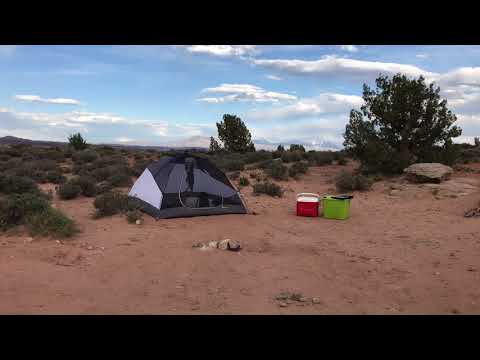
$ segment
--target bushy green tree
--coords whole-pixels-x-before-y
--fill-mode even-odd
[[[454,159],[454,149],[452,139],[461,135],[461,129],[453,125],[457,118],[447,107],[447,101],[440,98],[440,89],[433,84],[427,85],[422,75],[417,79],[411,79],[404,75],[397,74],[391,78],[381,75],[376,80],[376,89],[374,90],[364,84],[363,89],[363,96],[364,104],[359,111],[352,109],[350,113],[350,120],[346,127],[344,135],[344,145],[348,153],[361,161],[363,172],[401,173],[404,168],[415,162],[435,162],[452,163]]]
[[[242,153],[255,151],[255,147],[251,140],[251,136],[250,132],[242,120],[235,115],[225,114],[222,121],[220,123],[216,123],[218,132],[219,139],[223,142],[225,150],[232,152]]]
[[[210,143],[209,152],[213,154],[220,152],[222,149],[220,145],[214,137],[212,137],[214,136],[210,137]]]
[[[297,151],[304,152],[306,151],[303,145],[296,144],[292,144],[291,143],[289,151],[290,150],[292,152]]]
[[[73,134],[68,137],[69,144],[76,150],[82,150],[86,148],[88,146],[86,141],[83,138],[80,133],[76,133],[78,134]]]

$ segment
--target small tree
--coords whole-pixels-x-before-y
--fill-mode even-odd
[[[216,141],[214,137],[210,137],[210,143],[209,152],[213,154],[220,152],[222,149],[218,142]]]
[[[277,152],[285,152],[285,147],[284,149],[283,145],[278,145],[277,150]]]
[[[291,152],[295,151],[306,152],[306,151],[303,145],[295,144],[291,144],[289,149]]]
[[[372,90],[364,83],[363,90],[363,96],[364,104],[361,108],[361,112],[352,109],[350,113],[350,120],[346,127],[344,135],[344,146],[350,154],[361,161],[363,172],[401,173],[404,168],[415,162],[437,162],[452,163],[455,159],[455,148],[451,139],[461,135],[461,129],[453,125],[457,118],[447,107],[447,100],[440,100],[440,88],[435,88],[433,84],[426,85],[422,75],[417,79],[409,79],[404,75],[398,74],[390,78],[380,75],[376,80],[377,90]]]
[[[232,152],[243,153],[253,151],[255,151],[255,147],[251,140],[251,136],[250,132],[242,120],[235,115],[225,114],[222,122],[216,124],[217,126],[219,139],[223,142],[225,150]]]
[[[474,143],[476,147],[480,147],[480,138],[478,137],[474,137]]]
[[[68,140],[70,145],[71,146],[76,150],[82,150],[86,148],[88,146],[86,142],[83,138],[80,133],[79,133],[68,136]]]

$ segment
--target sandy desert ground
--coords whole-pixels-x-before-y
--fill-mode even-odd
[[[480,218],[463,218],[464,211],[479,205],[480,174],[455,172],[453,179],[475,186],[477,191],[465,196],[451,197],[434,196],[429,187],[414,185],[400,191],[391,191],[402,179],[374,183],[372,191],[354,194],[349,221],[338,221],[321,218],[303,218],[295,216],[295,194],[301,192],[315,192],[320,194],[334,192],[331,179],[341,168],[333,165],[313,168],[301,180],[282,183],[287,190],[282,199],[251,195],[251,187],[241,189],[249,207],[257,215],[229,215],[156,221],[145,215],[143,225],[130,225],[121,215],[97,220],[91,219],[93,199],[84,197],[69,201],[54,200],[54,204],[76,220],[82,231],[71,240],[58,241],[46,238],[32,238],[22,229],[0,235],[0,314],[480,314]],[[198,242],[206,243],[227,238],[239,241],[244,249],[238,252],[217,250],[201,251],[191,246]],[[275,296],[286,291],[302,294],[308,301],[278,301]]]

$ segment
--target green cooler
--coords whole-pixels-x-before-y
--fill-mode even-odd
[[[349,213],[351,200],[354,197],[350,195],[327,195],[322,198],[323,216],[329,219],[335,219],[344,220],[349,218]]]

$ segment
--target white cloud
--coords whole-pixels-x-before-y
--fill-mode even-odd
[[[299,100],[292,104],[274,108],[273,107],[265,110],[252,111],[249,116],[252,119],[274,120],[283,119],[306,118],[317,116],[321,114],[332,113],[345,113],[347,117],[349,112],[352,108],[358,108],[362,105],[363,101],[360,96],[331,93],[323,93],[316,97],[312,98],[304,98]]]
[[[125,143],[129,143],[134,141],[135,140],[127,137],[119,137],[115,139],[116,142]]]
[[[417,77],[421,75],[432,78],[438,75],[438,74],[427,71],[412,65],[372,61],[358,60],[338,57],[329,55],[317,60],[279,59],[251,59],[253,64],[297,75],[325,76],[326,75],[334,76],[345,75],[376,76],[380,73],[391,75],[399,72],[411,76]]]
[[[289,94],[267,91],[260,87],[248,84],[221,84],[220,86],[209,88],[205,88],[200,92],[204,93],[229,94],[221,97],[206,97],[197,99],[198,101],[210,103],[219,103],[239,101],[242,102],[268,102],[277,103],[281,101],[289,101],[296,100],[297,97]]]
[[[66,98],[55,98],[49,99],[41,98],[40,96],[36,95],[16,95],[15,94],[14,99],[22,101],[33,102],[38,102],[55,104],[70,105],[80,105],[80,102],[78,100]]]
[[[185,48],[188,52],[193,53],[204,54],[221,57],[244,56],[251,55],[258,52],[258,49],[256,45],[180,45],[179,47]]]
[[[267,75],[266,74],[266,78],[271,79],[269,80],[274,80],[279,81],[284,80],[280,77],[275,75],[269,75],[271,74]]]
[[[354,45],[340,45],[340,48],[345,51],[350,52],[357,52],[358,50],[358,48]]]
[[[419,58],[424,59],[429,58],[429,55],[427,54],[417,54],[416,57]]]

